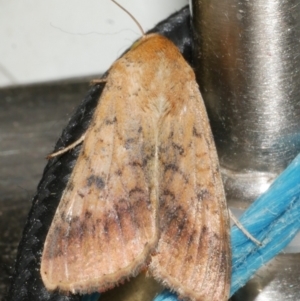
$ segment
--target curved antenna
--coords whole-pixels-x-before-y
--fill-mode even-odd
[[[145,33],[142,27],[135,17],[126,9],[116,1],[114,0],[110,0],[114,3],[126,13],[130,16],[132,20],[136,23],[140,30],[143,36],[145,36]]]

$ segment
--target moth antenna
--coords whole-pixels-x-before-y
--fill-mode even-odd
[[[125,8],[116,1],[114,0],[110,0],[114,3],[126,13],[127,13],[136,24],[140,30],[143,36],[145,36],[145,33],[142,27],[135,17]]]

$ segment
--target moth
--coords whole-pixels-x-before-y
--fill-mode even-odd
[[[105,81],[105,87],[97,105],[91,122],[82,140],[81,150],[50,227],[44,246],[40,270],[43,282],[48,290],[77,293],[102,292],[137,274],[146,267],[149,274],[186,300],[200,301],[214,301],[227,300],[229,295],[231,268],[231,258],[228,214],[219,167],[218,159],[207,115],[192,68],[188,65],[175,45],[169,39],[157,34],[150,34],[143,37],[123,56],[112,65]]]

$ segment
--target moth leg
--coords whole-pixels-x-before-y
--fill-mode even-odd
[[[84,141],[85,137],[85,134],[83,134],[80,138],[73,143],[66,147],[56,152],[52,153],[47,156],[47,159],[50,159],[65,153],[71,149],[72,149]]]
[[[234,215],[229,208],[229,215],[232,220],[237,227],[245,234],[245,236],[257,245],[260,246],[262,246],[262,243],[254,237],[249,232],[239,221]]]
[[[106,78],[103,78],[99,79],[94,79],[90,81],[90,85],[93,85],[102,83],[106,83],[107,81],[107,79]]]

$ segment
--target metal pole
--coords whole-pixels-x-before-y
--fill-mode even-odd
[[[202,95],[205,101],[216,143],[228,202],[231,207],[245,208],[258,196],[267,189],[272,181],[300,151],[300,0],[192,0],[192,23],[194,32],[196,73]],[[300,253],[296,254],[281,254],[269,264],[258,272],[259,276],[254,277],[248,285],[240,290],[232,299],[239,301],[300,300],[299,279],[299,267]]]

